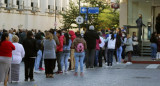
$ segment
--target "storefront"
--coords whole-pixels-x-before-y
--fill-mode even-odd
[[[159,12],[160,14],[160,0],[120,0],[120,26],[126,25],[135,26],[136,26],[136,20],[138,19],[138,15],[141,14],[143,15],[143,22],[147,27],[144,27],[144,39],[146,40],[148,39],[148,25],[151,25],[151,33],[155,31],[155,21],[157,20],[155,20],[158,15]],[[129,33],[132,34],[132,32],[137,32],[139,31],[135,28],[131,28],[133,29],[130,29]]]

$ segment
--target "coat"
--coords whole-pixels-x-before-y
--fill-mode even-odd
[[[126,45],[125,52],[133,51],[133,46],[132,43],[133,45],[132,38],[128,38],[125,44]]]

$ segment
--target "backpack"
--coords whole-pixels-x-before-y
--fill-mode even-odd
[[[84,51],[84,47],[83,43],[78,43],[76,47],[75,46],[76,51],[80,53]]]

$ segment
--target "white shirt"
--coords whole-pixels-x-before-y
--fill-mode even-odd
[[[23,56],[24,58],[25,53],[24,49],[22,45],[18,43],[13,43],[14,47],[15,45],[15,50],[12,51],[12,64],[20,64],[22,60]]]
[[[115,49],[116,42],[116,38],[113,40],[109,39],[108,44],[108,49]]]
[[[101,43],[98,45],[102,48],[103,48],[105,44],[104,39],[103,37],[100,37]]]

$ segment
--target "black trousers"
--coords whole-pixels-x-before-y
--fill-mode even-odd
[[[27,78],[33,79],[33,72],[35,60],[35,58],[25,58],[24,62],[25,68],[25,79],[29,79]]]
[[[53,74],[53,71],[55,68],[56,59],[44,59],[45,67],[45,74]]]
[[[61,66],[61,58],[63,54],[63,52],[57,52],[56,54],[58,66],[58,71],[62,71]]]
[[[103,67],[102,66],[103,61],[102,63],[102,57],[103,53],[102,55],[103,51],[102,48],[100,48],[98,60],[99,62],[99,67]]]
[[[125,50],[126,46],[122,46],[123,49],[122,54],[122,59],[125,59],[126,53],[125,55]]]

